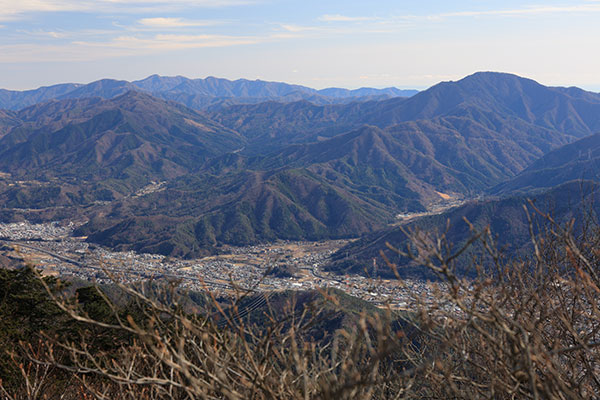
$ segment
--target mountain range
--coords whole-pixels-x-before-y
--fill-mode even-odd
[[[390,261],[398,266],[397,272],[401,278],[420,279],[436,279],[435,275],[422,265],[404,257],[400,257],[388,248],[387,243],[403,251],[416,245],[406,236],[412,232],[427,233],[428,241],[433,242],[444,235],[452,249],[456,251],[466,244],[472,236],[488,228],[491,233],[487,240],[495,245],[505,260],[516,259],[532,254],[532,245],[530,228],[525,206],[533,222],[533,232],[536,236],[542,234],[550,225],[542,214],[549,214],[557,223],[564,224],[574,220],[573,231],[576,237],[583,232],[587,223],[600,212],[600,192],[598,188],[598,181],[574,180],[555,186],[543,191],[529,192],[498,198],[490,198],[470,202],[440,214],[425,216],[402,225],[389,227],[367,234],[338,251],[326,269],[339,274],[359,274],[373,276],[396,277],[394,273],[381,256],[382,251]],[[473,259],[483,260],[483,266],[492,261],[479,241],[474,243],[469,250],[453,261],[454,271],[458,276],[476,276],[478,272],[472,265]],[[376,271],[372,268],[375,259]]]
[[[330,88],[318,90],[299,85],[292,85],[287,83],[240,79],[233,81],[221,78],[209,77],[202,79],[191,79],[180,76],[168,77],[153,75],[144,79],[132,82],[110,79],[104,79],[87,84],[77,84],[71,83],[55,85],[26,91],[15,91],[0,89],[0,109],[17,110],[53,99],[59,100],[98,97],[109,99],[122,95],[129,91],[141,91],[166,100],[173,100],[195,109],[218,108],[222,106],[241,103],[258,103],[271,100],[282,102],[289,102],[301,100],[308,100],[316,104],[348,103],[348,102],[397,97],[410,97],[418,92],[414,90],[403,90],[391,87],[383,89],[363,88],[352,90],[337,88]]]
[[[395,233],[396,214],[425,213],[449,201],[456,202],[492,195],[483,204],[468,202],[461,211],[421,220],[430,228],[447,219],[460,221],[460,212],[468,212],[484,223],[487,208],[512,216],[509,205],[521,204],[531,189],[555,197],[554,188],[575,179],[595,179],[600,127],[600,95],[575,88],[553,88],[511,74],[480,72],[455,82],[443,82],[408,98],[393,90],[314,90],[298,86],[260,81],[152,77],[134,82],[103,80],[87,85],[60,85],[21,95],[1,93],[0,104],[36,103],[25,108],[0,111],[0,216],[1,220],[77,218],[86,222],[77,232],[110,247],[191,257],[217,251],[221,244],[249,244],[279,239],[312,240],[370,235],[339,255],[333,269],[360,272],[386,238],[403,242]],[[210,98],[211,106],[201,106],[190,99]],[[501,218],[498,227],[512,222]]]
[[[202,161],[240,148],[245,143],[243,137],[196,112],[175,103],[169,103],[139,92],[129,92],[110,100],[91,98],[57,101],[52,101],[24,109],[15,115],[23,122],[9,131],[0,140],[0,169],[16,177],[26,179],[47,179],[51,177],[75,178],[85,181],[98,181],[112,179],[145,183],[150,180],[172,178],[194,170]]]
[[[457,249],[462,246],[473,234],[465,219],[479,230],[489,226],[497,246],[507,254],[513,255],[525,254],[531,245],[529,221],[523,207],[527,206],[533,218],[535,234],[539,233],[547,223],[540,213],[549,213],[558,223],[564,223],[572,219],[575,223],[573,228],[576,235],[584,228],[582,224],[600,213],[600,134],[594,134],[553,150],[534,162],[514,177],[487,190],[488,197],[482,200],[474,201],[440,214],[421,218],[399,227],[391,227],[369,234],[339,251],[328,269],[340,273],[365,273],[364,267],[374,259],[385,265],[380,258],[381,250],[402,267],[398,271],[404,278],[435,278],[432,274],[407,259],[398,259],[387,247],[386,242],[403,249],[410,244],[406,233],[415,230],[429,232],[433,235],[445,235]],[[468,254],[459,261],[459,269],[463,275],[476,272],[468,270]],[[383,275],[392,276],[394,272],[384,265],[378,272]]]

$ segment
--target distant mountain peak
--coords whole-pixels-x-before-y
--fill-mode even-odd
[[[463,78],[456,82],[457,84],[466,83],[483,83],[494,84],[512,82],[518,82],[538,85],[543,86],[532,79],[523,77],[512,73],[499,72],[491,71],[479,71]]]
[[[113,98],[131,90],[144,91],[161,98],[176,101],[195,109],[206,109],[211,106],[220,107],[233,104],[254,104],[266,101],[278,101],[286,103],[298,100],[307,100],[315,104],[344,104],[354,101],[379,100],[397,96],[408,97],[414,95],[416,91],[387,88],[383,89],[363,88],[353,90],[337,88],[318,90],[301,85],[267,81],[259,79],[252,80],[244,79],[231,80],[210,76],[203,79],[190,79],[180,75],[174,76],[162,76],[158,74],[153,74],[143,79],[130,82],[123,80],[105,78],[86,84],[62,84],[20,92],[0,89],[0,109],[18,110],[28,106],[54,99],[101,97],[107,99]]]

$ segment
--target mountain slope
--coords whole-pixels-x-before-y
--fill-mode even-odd
[[[355,131],[316,143],[292,146],[268,155],[249,158],[237,153],[211,159],[203,167],[199,175],[181,178],[161,192],[142,198],[129,199],[110,209],[101,212],[102,218],[93,220],[82,233],[90,236],[90,240],[120,248],[164,252],[168,254],[191,255],[220,243],[246,244],[279,238],[299,240],[350,237],[385,227],[399,213],[425,210],[427,205],[442,201],[441,189],[457,197],[480,185],[474,172],[485,173],[483,166],[475,164],[468,168],[455,165],[451,168],[436,160],[436,149],[424,135],[394,131],[390,132],[374,127],[364,127]],[[441,148],[448,147],[450,152],[471,150],[440,143]]]
[[[106,99],[110,99],[121,95],[131,91],[139,91],[139,89],[134,85],[126,81],[109,79],[103,79],[84,85],[80,85],[75,89],[55,98],[58,99],[76,99],[83,98],[98,97]]]
[[[47,101],[52,99],[56,99],[65,94],[74,90],[81,85],[68,83],[45,87],[41,87],[33,90],[19,91],[0,89],[0,109],[18,110],[29,106]]]
[[[0,110],[0,138],[6,134],[10,129],[16,126],[21,123],[16,113],[6,110]]]
[[[376,96],[403,97],[412,97],[419,92],[416,90],[403,90],[393,87],[378,89],[364,87],[357,89],[351,90],[340,88],[326,88],[317,91],[320,95],[337,98],[360,97]]]
[[[197,168],[205,159],[243,147],[243,139],[233,132],[197,113],[174,103],[168,103],[140,93],[129,92],[112,100],[89,99],[52,102],[24,110],[18,114],[23,120],[35,122],[14,128],[0,140],[0,170],[22,177],[67,176],[93,181],[111,178],[147,181],[178,176]]]
[[[491,194],[507,194],[517,192],[524,192],[557,186],[573,180],[585,180],[600,181],[600,134],[596,134],[584,138],[550,152],[534,162],[515,177],[490,189]]]
[[[456,82],[441,83],[408,99],[399,98],[342,105],[319,106],[304,101],[285,104],[271,102],[254,105],[236,105],[210,114],[213,119],[245,136],[249,142],[243,153],[253,155],[279,151],[291,144],[300,144],[321,141],[358,128],[367,124],[381,128],[387,132],[404,135],[404,140],[421,145],[420,151],[427,149],[427,156],[462,175],[461,181],[467,191],[480,191],[512,177],[547,152],[580,138],[600,130],[600,95],[571,88],[552,88],[543,86],[531,80],[508,74],[486,72],[472,75]]]
[[[456,82],[442,82],[407,99],[401,98],[334,106],[317,106],[305,103],[283,105],[271,103],[248,106],[237,106],[214,113],[214,117],[224,124],[243,133],[252,132],[253,137],[275,137],[279,132],[306,131],[309,125],[314,133],[333,131],[340,125],[345,128],[368,124],[384,128],[405,122],[453,117],[470,117],[482,123],[495,123],[489,120],[491,115],[499,116],[505,120],[517,120],[524,124],[576,137],[580,137],[594,133],[600,129],[600,94],[571,89],[545,87],[534,81],[509,74],[488,72],[474,74]],[[275,125],[268,125],[266,121],[276,121]]]
[[[220,177],[203,174],[186,176],[173,182],[164,190],[146,196],[126,199],[99,211],[92,217],[89,223],[81,228],[80,234],[89,235],[90,241],[118,248],[183,256],[195,256],[215,251],[214,247],[221,244],[245,245],[279,239],[302,240],[314,240],[343,237],[353,237],[361,233],[384,227],[391,217],[390,213],[374,204],[370,204],[336,186],[324,182],[317,177],[304,170],[287,170],[279,172],[246,172]]]
[[[488,225],[494,241],[505,257],[517,259],[531,244],[531,240],[527,216],[523,208],[531,198],[534,202],[536,207],[543,212],[551,212],[555,221],[562,223],[575,219],[576,223],[574,230],[576,236],[589,216],[600,212],[600,192],[594,182],[570,182],[545,191],[526,195],[517,195],[501,199],[492,199],[471,202],[441,214],[417,219],[401,227],[393,227],[369,234],[341,249],[334,255],[333,261],[326,269],[338,273],[372,273],[373,259],[378,266],[377,274],[390,277],[394,275],[379,253],[383,251],[390,261],[397,265],[400,276],[404,278],[436,278],[431,272],[420,264],[399,256],[388,249],[386,243],[405,251],[409,243],[406,233],[416,229],[427,233],[431,241],[443,234],[455,250],[461,248],[473,234],[465,220],[469,221],[478,233]],[[460,276],[474,275],[476,271],[469,269],[471,258],[475,256],[487,261],[484,250],[476,243],[456,261],[456,273]],[[538,234],[547,222],[530,208],[533,221],[534,233]]]
[[[491,111],[495,113],[516,117],[526,122],[545,128],[562,131],[575,136],[581,136],[592,133],[600,128],[600,117],[596,111],[600,103],[600,94],[571,89],[546,87],[532,80],[511,74],[490,72],[479,72],[455,82],[442,82],[412,97],[405,102],[398,103],[396,99],[385,101],[382,106],[373,111],[373,115],[367,116],[367,120],[378,119],[380,123],[389,124],[412,120],[425,119],[451,115],[460,115],[468,108],[477,108],[484,112]]]
[[[0,115],[6,133],[0,139],[0,170],[3,181],[0,198],[12,208],[62,207],[90,220],[82,230],[91,240],[120,248],[188,256],[214,251],[220,243],[248,244],[281,238],[309,240],[355,236],[387,227],[401,213],[426,211],[446,199],[468,199],[483,193],[490,187],[513,177],[546,153],[549,166],[529,168],[552,169],[551,176],[560,177],[566,166],[552,162],[551,151],[590,133],[599,126],[600,96],[572,88],[549,88],[509,74],[479,73],[458,81],[441,83],[410,98],[319,106],[307,101],[288,103],[268,102],[256,105],[235,105],[207,115],[145,93],[128,92],[112,99],[92,98],[56,100]],[[299,88],[263,82],[150,77],[140,83],[146,90],[185,94],[236,96],[297,96]],[[75,92],[83,96],[97,92],[110,96],[133,85],[127,82],[99,81],[95,87],[78,87]],[[498,225],[509,224],[517,209],[507,202],[492,209],[507,215],[498,217]],[[521,221],[515,217],[514,228],[502,227],[507,236],[520,234]],[[489,214],[472,210],[474,218],[484,222]],[[584,142],[569,153],[577,152],[596,144]],[[150,192],[138,191],[147,185],[153,186]],[[39,215],[55,216],[47,210]]]
[[[416,200],[424,205],[433,199],[440,199],[435,190],[464,194],[475,186],[465,181],[469,172],[447,167],[436,159],[433,145],[423,133],[412,130],[405,132],[398,129],[383,130],[372,126],[365,126],[356,130],[314,143],[292,145],[249,164],[249,168],[281,168],[285,166],[304,167],[330,181],[342,184],[359,192],[369,193],[395,210],[402,211],[409,203],[404,200],[404,208],[402,198]],[[408,210],[419,210],[413,206]],[[389,196],[389,202],[383,199]]]
[[[72,99],[95,97],[109,99],[123,94],[129,91],[143,91],[166,100],[175,100],[193,109],[218,108],[228,104],[246,103],[253,104],[272,100],[287,102],[306,100],[320,104],[345,103],[353,101],[365,101],[369,99],[384,99],[392,97],[413,95],[417,91],[392,88],[381,89],[365,88],[353,90],[334,88],[318,90],[299,85],[258,80],[239,79],[234,81],[212,77],[201,79],[191,79],[180,76],[168,77],[153,75],[144,79],[132,82],[109,79],[105,79],[86,84],[64,84],[24,91],[0,90],[0,109],[18,110],[36,104],[51,100]]]
[[[463,192],[480,191],[513,176],[539,157],[554,148],[574,140],[573,136],[534,125],[515,117],[472,109],[468,114],[405,122],[385,127],[384,131],[394,139],[386,142],[385,147],[393,143],[396,149],[402,148],[404,152],[390,153],[402,163],[416,163],[411,157],[427,158],[432,162],[443,165],[455,176],[460,178],[460,184],[453,186],[441,186],[437,189]],[[349,121],[354,112],[343,106],[321,107],[306,103],[281,104],[277,103],[264,103],[258,106],[235,106],[221,113],[212,113],[211,117],[245,136],[248,144],[242,153],[256,155],[272,152],[271,157],[277,157],[277,152],[285,152],[290,144],[308,146],[303,150],[308,154],[318,152],[330,138],[361,127],[360,119]],[[430,183],[446,181],[443,176],[431,176]],[[370,103],[363,103],[354,107],[361,108]]]

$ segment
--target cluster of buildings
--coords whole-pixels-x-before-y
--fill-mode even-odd
[[[413,309],[418,302],[432,302],[437,293],[433,284],[425,281],[372,279],[356,275],[334,275],[323,271],[322,267],[328,263],[332,253],[346,243],[345,241],[311,242],[281,242],[273,244],[242,247],[229,247],[222,250],[224,254],[192,260],[184,260],[153,254],[140,254],[132,251],[124,252],[111,251],[70,236],[73,230],[73,225],[62,226],[57,223],[43,224],[24,223],[0,224],[0,239],[21,257],[37,266],[49,274],[82,279],[99,283],[109,283],[113,281],[167,280],[176,280],[181,286],[194,291],[210,290],[218,295],[230,294],[236,291],[248,291],[265,292],[281,290],[307,290],[326,287],[335,287],[351,295],[370,302],[378,306],[388,306],[399,309]],[[286,277],[272,276],[271,271],[280,266],[292,266],[293,274]]]
[[[42,224],[31,224],[27,222],[18,222],[14,223],[0,223],[0,238],[8,238],[14,240],[29,240],[33,239],[48,240],[59,240],[65,238],[70,237],[75,226],[71,223],[65,226],[57,222]]]

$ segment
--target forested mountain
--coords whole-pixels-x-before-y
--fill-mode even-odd
[[[600,181],[600,134],[595,134],[584,138],[550,152],[533,163],[515,177],[491,189],[490,192],[494,194],[506,194],[516,192],[526,192],[532,190],[554,187],[570,181],[579,180],[585,180]]]
[[[98,97],[110,99],[130,91],[141,91],[166,100],[173,100],[195,109],[217,108],[233,104],[253,104],[271,100],[282,102],[291,102],[301,100],[308,100],[317,104],[347,103],[355,101],[365,101],[371,99],[385,99],[393,97],[410,97],[418,92],[414,90],[402,90],[395,88],[378,89],[364,88],[353,90],[334,88],[318,90],[298,85],[292,85],[287,83],[240,79],[234,81],[212,77],[201,79],[191,79],[180,76],[168,77],[153,75],[144,79],[132,82],[110,79],[104,79],[87,84],[63,84],[24,91],[15,91],[0,89],[0,109],[18,110],[36,104],[51,100],[75,99],[90,97]]]
[[[17,117],[14,112],[6,110],[0,110],[0,138],[6,133],[7,133],[9,129],[17,125],[21,122]]]
[[[197,256],[213,252],[221,244],[246,245],[280,239],[303,240],[318,240],[330,238],[347,237],[385,227],[392,215],[377,202],[369,202],[341,187],[330,184],[304,170],[286,170],[279,172],[246,172],[220,177],[202,175],[187,176],[171,183],[165,190],[141,197],[125,199],[91,214],[90,222],[82,227],[77,234],[88,235],[92,241],[116,248],[185,256]]]
[[[0,89],[0,109],[6,109],[16,110],[53,99],[59,98],[59,97],[76,89],[82,85],[68,83],[66,84],[61,84],[45,87],[41,87],[37,89],[22,91],[14,91],[12,90]]]
[[[168,103],[145,94],[129,92],[112,100],[90,99],[55,101],[31,107],[15,114],[24,122],[11,130],[0,141],[0,169],[17,177],[36,179],[52,177],[68,177],[91,181],[113,179],[137,181],[140,185],[148,181],[176,177],[196,169],[203,160],[238,149],[243,145],[244,139],[234,132],[189,109],[174,103]]]
[[[398,255],[388,249],[386,242],[405,252],[410,245],[413,250],[418,247],[408,240],[407,235],[418,231],[427,235],[429,243],[433,243],[444,234],[454,252],[459,249],[472,237],[489,226],[491,234],[487,242],[496,246],[504,258],[518,260],[520,256],[530,253],[532,244],[527,214],[524,209],[526,205],[533,222],[533,231],[536,236],[546,229],[552,228],[552,224],[541,215],[549,213],[556,222],[562,224],[571,220],[575,221],[573,231],[577,237],[582,233],[586,222],[600,211],[600,194],[597,181],[573,181],[540,192],[515,195],[511,197],[473,201],[444,213],[417,219],[400,227],[391,227],[369,234],[341,249],[333,256],[334,260],[328,269],[337,273],[373,274],[373,259],[377,265],[376,274],[389,277],[396,276],[380,255],[383,250],[389,260],[397,265],[399,275],[404,278],[435,279],[435,275],[429,270],[421,265]],[[456,274],[460,276],[475,276],[478,272],[471,268],[473,259],[484,260],[483,265],[490,265],[488,255],[477,242],[470,250],[456,259]],[[470,230],[469,223],[474,227],[474,231]]]
[[[505,73],[487,72],[479,72],[457,81],[442,82],[409,98],[397,98],[375,102],[334,107],[336,118],[349,122],[358,121],[379,126],[388,126],[402,122],[440,117],[469,115],[467,111],[478,109],[482,115],[490,112],[520,119],[526,122],[550,129],[563,130],[575,135],[589,134],[600,126],[600,118],[594,111],[600,102],[600,94],[585,91],[575,88],[556,88],[544,86],[532,80]],[[241,107],[241,113],[245,113],[251,118],[262,114],[259,110],[264,109],[264,105]],[[326,120],[333,112],[323,112],[323,116],[315,114],[314,109],[305,111],[304,114],[318,121]],[[323,107],[325,111],[333,107]]]
[[[222,243],[248,244],[279,239],[317,239],[354,237],[388,227],[399,213],[424,212],[448,200],[456,201],[492,193],[507,193],[537,187],[549,188],[579,178],[594,179],[597,136],[588,136],[600,130],[600,95],[573,88],[551,88],[514,75],[484,72],[453,82],[443,82],[412,97],[321,105],[305,100],[292,102],[269,101],[258,104],[238,104],[207,112],[193,110],[179,103],[158,98],[162,94],[238,99],[281,99],[302,94],[350,99],[354,95],[397,95],[396,90],[318,91],[297,86],[270,82],[154,76],[135,82],[104,80],[67,90],[67,86],[47,90],[68,98],[43,102],[18,111],[0,112],[0,195],[4,208],[1,217],[6,220],[30,217],[22,213],[41,208],[36,220],[64,218],[69,213],[89,222],[80,229],[91,240],[118,248],[191,256],[213,251]],[[138,192],[148,184],[153,189]]]

